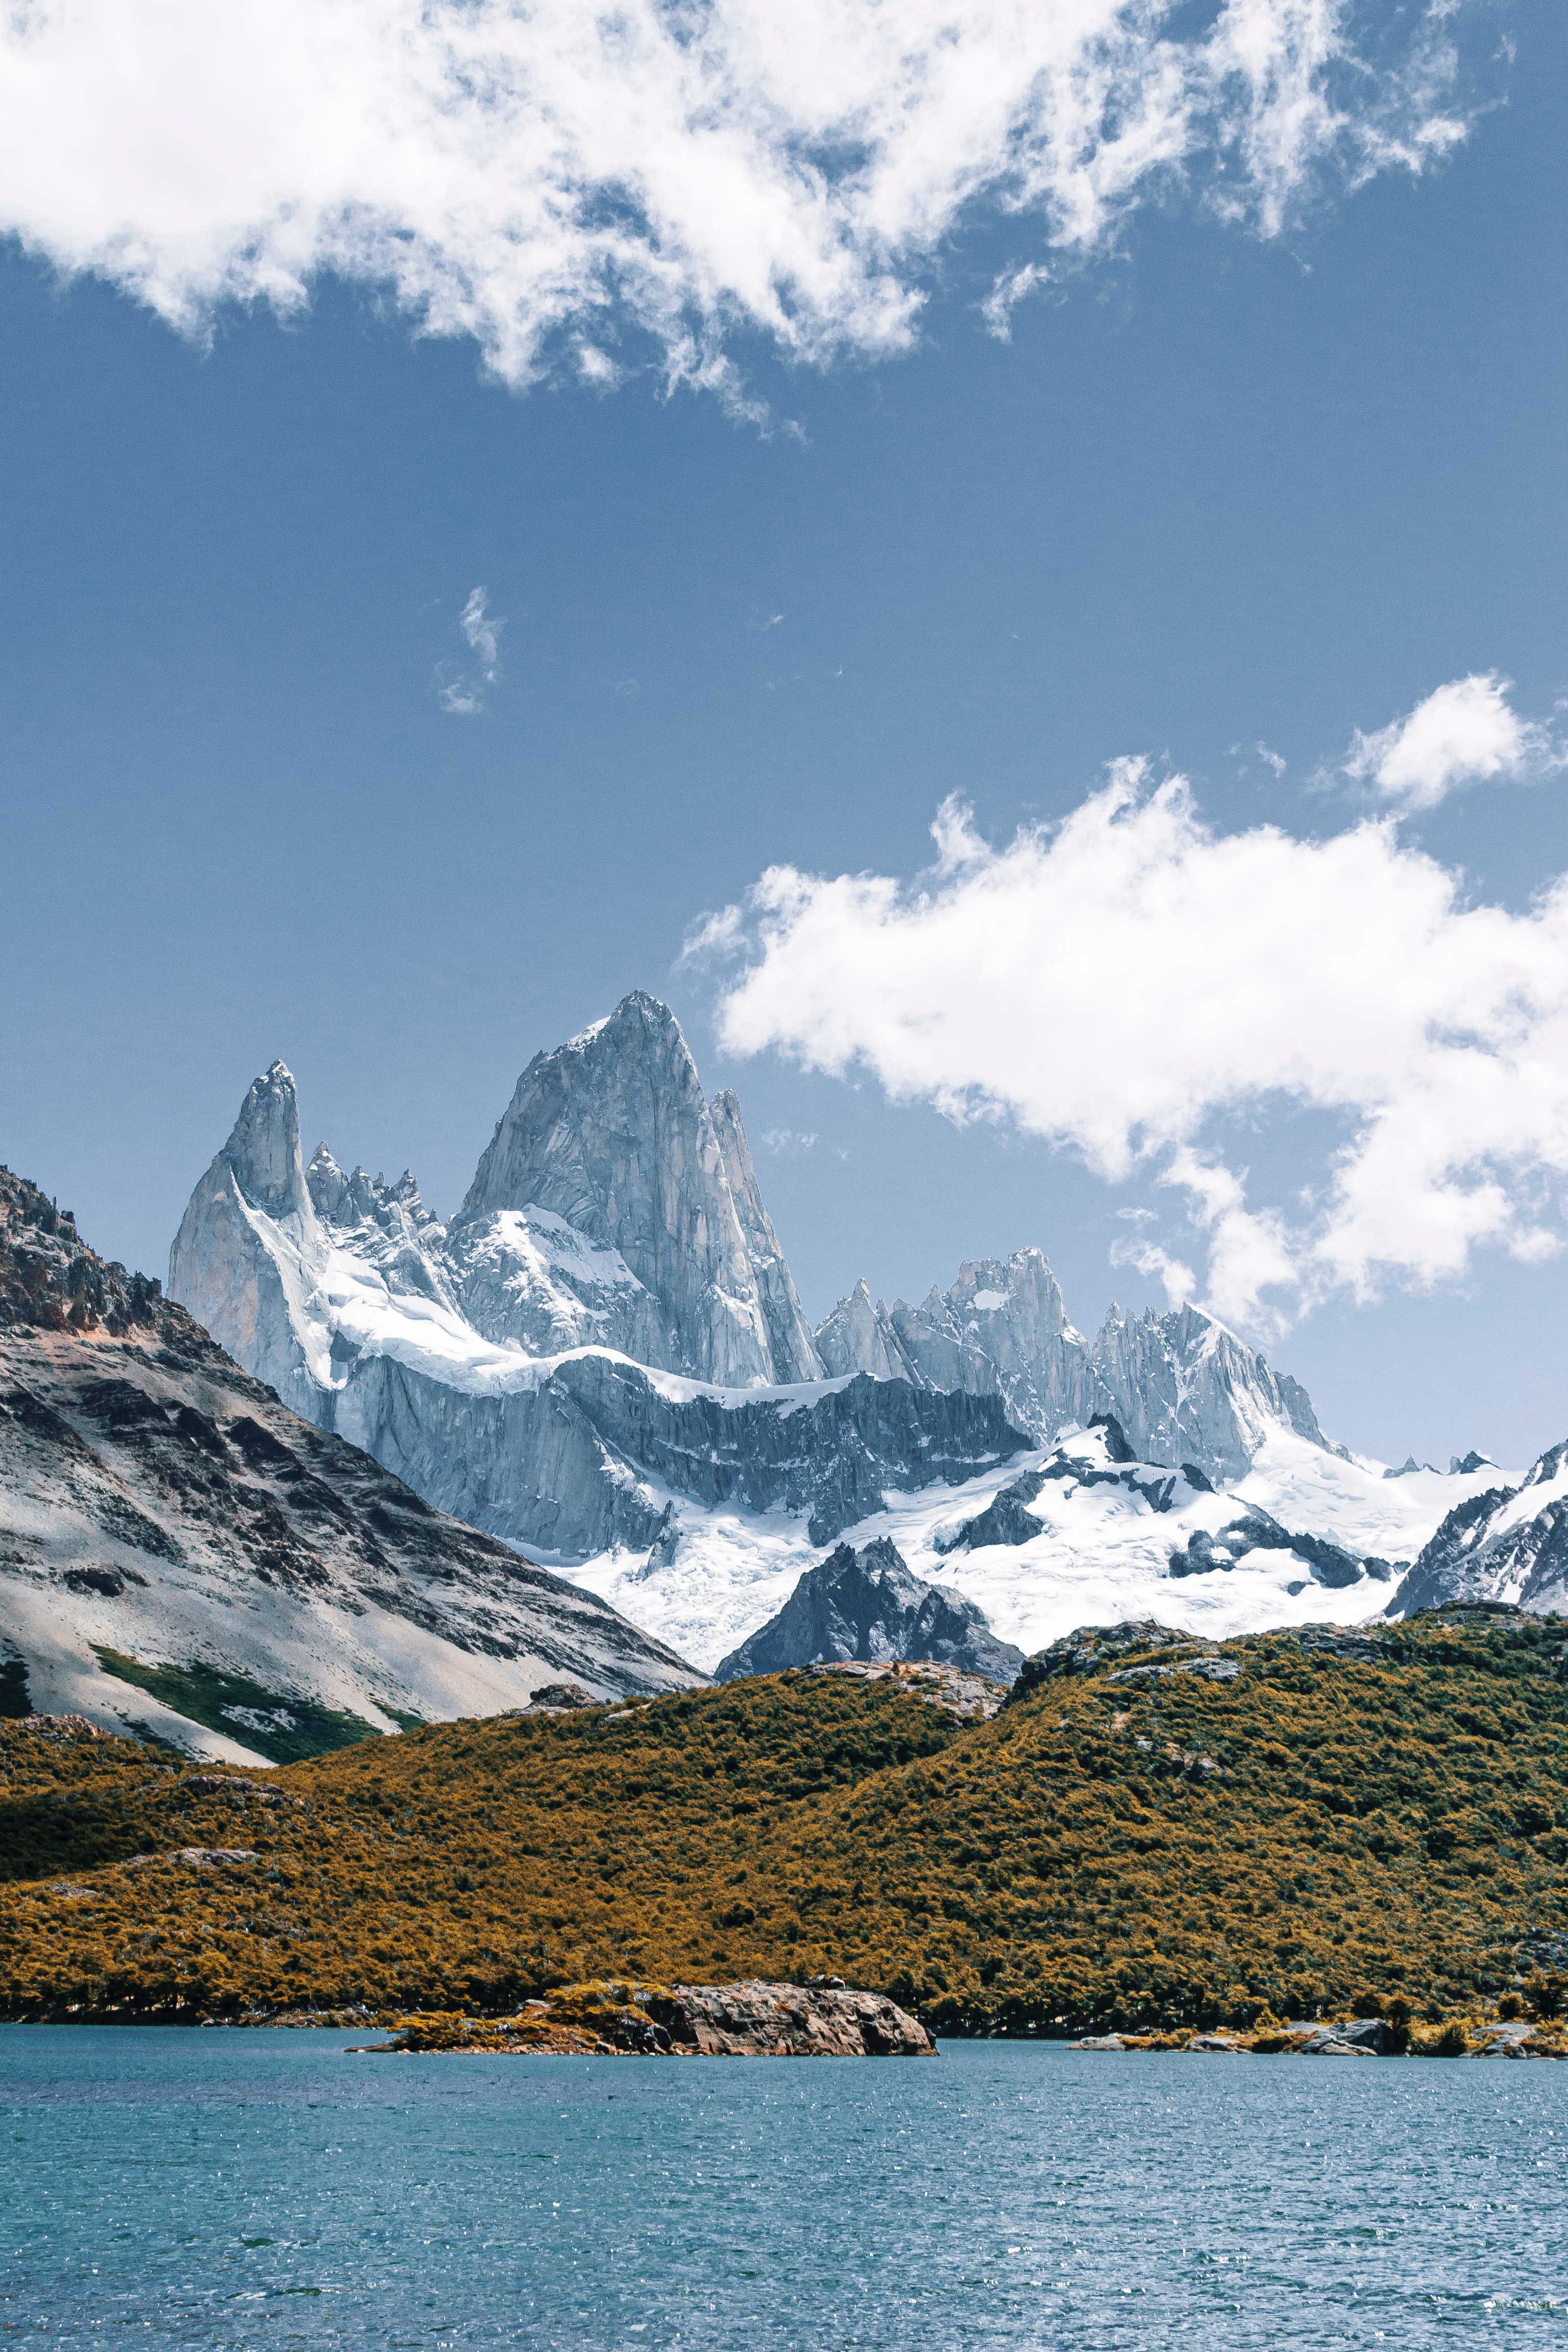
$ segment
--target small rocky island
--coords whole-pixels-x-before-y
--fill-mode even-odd
[[[718,1986],[665,1986],[597,1982],[563,1989],[542,2000],[530,2000],[514,2019],[476,2020],[456,2013],[422,2013],[395,2020],[393,2041],[360,2047],[359,2054],[416,2054],[441,2052],[473,2054],[565,2055],[889,2057],[934,2056],[936,2044],[925,2028],[887,1997],[831,1980],[817,1984],[751,1981]]]

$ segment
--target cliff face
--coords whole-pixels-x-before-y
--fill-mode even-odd
[[[0,1634],[16,1706],[76,1713],[112,1729],[134,1722],[181,1746],[237,1760],[267,1761],[426,1719],[524,1705],[535,1688],[569,1673],[601,1696],[679,1687],[699,1679],[682,1661],[586,1593],[437,1510],[356,1447],[292,1414],[153,1283],[98,1258],[34,1186],[0,1171]],[[247,1181],[286,1217],[300,1218],[303,1182],[295,1149],[241,1162]],[[226,1164],[217,1188],[238,1181]]]
[[[781,1250],[760,1199],[733,1094],[708,1105],[682,1034],[668,1009],[637,991],[604,1021],[552,1054],[537,1055],[522,1075],[454,1223],[468,1248],[502,1216],[552,1220],[626,1269],[621,1317],[610,1317],[596,1337],[649,1365],[733,1388],[787,1383],[817,1377],[819,1368]],[[483,1328],[492,1339],[514,1335],[491,1304]]]

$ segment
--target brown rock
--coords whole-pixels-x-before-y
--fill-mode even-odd
[[[862,1990],[750,1981],[723,1986],[678,1986],[649,2001],[650,2016],[668,2032],[673,2050],[692,2054],[846,2056],[921,2056],[937,2054],[928,2031],[887,1997]]]

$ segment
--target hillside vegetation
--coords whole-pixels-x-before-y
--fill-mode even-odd
[[[419,1728],[245,1781],[60,1725],[0,1724],[0,1997],[12,2015],[133,2010],[179,2016],[300,2004],[503,2011],[552,1986],[604,1977],[700,1981],[833,1974],[886,1993],[947,2032],[1164,2025],[1304,2014],[1376,1995],[1436,2016],[1560,1964],[1568,1921],[1568,1622],[1452,1612],[1322,1650],[1287,1633],[1203,1647],[1148,1628],[1058,1646],[1035,1685],[989,1723],[960,1722],[889,1683],[809,1670],[552,1717],[506,1717]]]

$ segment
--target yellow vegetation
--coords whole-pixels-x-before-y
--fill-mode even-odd
[[[1267,2038],[1281,2020],[1404,1998],[1419,2021],[1494,2000],[1530,1962],[1527,1937],[1568,1933],[1568,1624],[1427,1619],[1397,1630],[1390,1664],[1347,1664],[1275,1635],[1226,1644],[1243,1669],[1229,1684],[1184,1675],[1111,1683],[1104,1671],[1051,1680],[988,1724],[962,1724],[889,1684],[809,1671],[573,1715],[437,1725],[287,1768],[250,1789],[191,1780],[135,1744],[0,1726],[0,2000],[10,2013],[238,2014],[263,2005],[508,2014],[553,1985],[837,1976],[886,1992],[943,2031],[1158,2030],[1228,2021]],[[165,1858],[193,1849],[253,1851],[254,1861],[195,1863]],[[1531,2010],[1549,2016],[1563,1988],[1538,1971]]]

